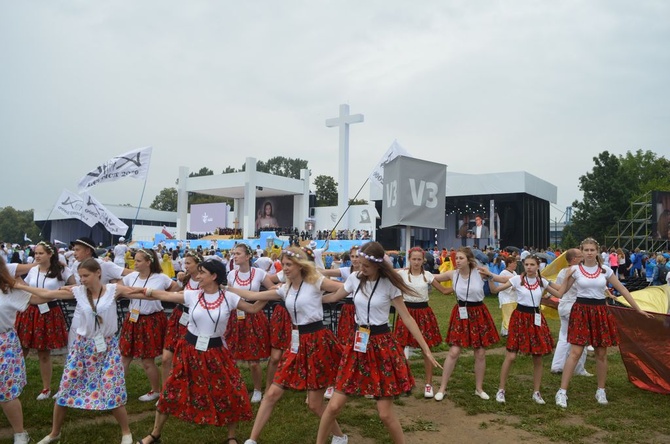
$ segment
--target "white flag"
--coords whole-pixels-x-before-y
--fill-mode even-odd
[[[27,233],[24,233],[24,241],[26,242],[30,241],[28,242],[32,242],[32,241],[29,237],[28,239]]]
[[[383,186],[383,180],[384,174],[383,169],[385,165],[400,155],[408,157],[414,157],[402,147],[394,140],[390,147],[382,157],[374,169],[369,177],[371,183],[375,185],[381,189]]]
[[[80,179],[78,186],[80,192],[103,182],[111,182],[126,177],[138,179],[146,178],[148,171],[152,151],[152,147],[145,147],[116,156],[92,170]]]
[[[84,198],[77,194],[73,193],[66,189],[64,189],[56,204],[55,209],[65,216],[78,219],[86,223],[89,227],[93,227],[98,221],[97,217],[93,217],[92,215],[83,212],[84,206]]]
[[[83,199],[83,205],[82,213],[91,215],[93,217],[97,218],[97,221],[101,223],[112,235],[125,235],[129,227],[108,210],[96,199],[88,193],[85,192],[80,195]]]

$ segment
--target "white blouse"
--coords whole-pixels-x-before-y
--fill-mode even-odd
[[[106,284],[104,287],[104,292],[99,299],[96,294],[92,299],[93,307],[87,297],[86,289],[83,285],[72,288],[77,304],[75,310],[75,315],[78,316],[78,323],[76,329],[77,334],[89,338],[93,338],[101,333],[104,338],[117,334],[118,327],[117,308],[115,299],[116,291],[116,284]],[[94,311],[94,309],[103,320],[97,326]]]
[[[406,285],[416,292],[420,296],[416,296],[403,293],[403,298],[405,302],[416,303],[429,302],[429,291],[435,276],[432,273],[423,271],[423,275],[410,275],[410,269],[403,269],[398,271],[398,273],[403,279]]]
[[[3,333],[14,328],[17,312],[24,312],[28,307],[30,302],[31,294],[22,290],[15,289],[11,289],[7,294],[0,292],[0,333]]]
[[[322,301],[323,293],[320,287],[325,277],[321,276],[314,285],[303,281],[297,289],[287,284],[282,285],[277,291],[284,301],[291,318],[294,325],[304,325],[323,320],[323,303]]]
[[[30,287],[43,288],[50,290],[57,290],[62,287],[72,274],[72,272],[67,268],[63,268],[62,275],[63,280],[59,280],[56,278],[47,277],[46,274],[40,271],[38,266],[31,268],[26,277],[25,281]]]
[[[134,272],[127,275],[123,278],[123,284],[132,287],[137,287],[150,288],[158,290],[168,290],[173,282],[168,276],[162,273],[151,273],[147,279],[140,278],[139,272]],[[129,310],[138,309],[140,315],[147,315],[162,311],[163,307],[160,301],[154,300],[150,300],[130,299]]]
[[[386,278],[379,278],[378,281],[369,281],[363,286],[359,287],[361,283],[359,277],[360,271],[350,275],[344,285],[345,291],[352,293],[356,312],[355,318],[358,325],[387,325],[390,311],[391,300],[401,296],[401,291],[397,288]]]
[[[469,278],[463,278],[460,274],[458,270],[454,270],[452,277],[453,287],[459,301],[476,302],[480,302],[484,300],[485,295],[483,285],[484,287],[484,282],[479,273],[476,269],[472,269],[469,274]]]
[[[217,293],[209,294],[199,290],[184,290],[184,305],[188,306],[190,315],[188,326],[188,331],[196,336],[219,337],[223,338],[231,314],[237,307],[240,297],[234,293],[221,291]],[[224,299],[218,307],[210,309],[205,308],[199,300],[202,297],[204,301],[211,304],[219,298],[222,293],[224,295]]]

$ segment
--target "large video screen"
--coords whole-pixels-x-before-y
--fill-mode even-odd
[[[670,240],[670,192],[660,191],[654,191],[652,194],[652,237],[655,239],[659,239]]]
[[[255,227],[256,231],[262,231],[266,229],[283,228],[293,227],[293,210],[294,196],[277,196],[266,198],[256,198],[256,216]]]

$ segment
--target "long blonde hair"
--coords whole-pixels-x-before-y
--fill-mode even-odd
[[[307,255],[307,253],[300,248],[296,247],[290,247],[282,252],[280,259],[281,261],[285,258],[291,261],[300,267],[302,280],[310,284],[315,284],[321,275],[316,270],[315,264],[311,261]],[[286,281],[289,286],[291,285],[290,279],[287,277]]]

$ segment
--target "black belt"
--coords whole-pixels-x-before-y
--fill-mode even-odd
[[[223,346],[223,339],[220,337],[210,337],[209,339],[208,348],[218,348]],[[198,337],[189,331],[186,332],[185,338],[191,345],[196,345]]]
[[[354,305],[354,301],[353,298],[345,298],[343,301],[344,305]]]
[[[299,333],[299,334],[303,334],[312,333],[325,329],[326,327],[323,322],[324,321],[317,321],[308,324],[300,325],[297,326]]]
[[[539,312],[539,308],[537,307],[522,305],[521,304],[517,304],[516,309],[517,310],[521,312],[528,313],[537,313]]]
[[[283,300],[281,301],[276,301],[274,302],[274,306],[280,306],[286,308],[285,302]]]
[[[182,304],[178,304],[178,308],[179,307],[181,308],[183,312],[188,314],[189,312],[189,307]]]
[[[59,307],[59,305],[58,301],[51,301],[47,303],[47,304],[50,309],[53,309]]]
[[[472,307],[479,306],[483,305],[483,301],[476,302],[474,301],[467,301],[458,300],[458,306],[461,307]]]
[[[579,303],[587,305],[606,305],[606,299],[599,299],[585,298],[577,297],[576,302]]]
[[[405,302],[405,304],[407,308],[418,309],[428,308],[429,307],[428,302]]]
[[[383,334],[388,333],[390,333],[390,329],[388,325],[389,324],[377,325],[372,325],[368,326],[364,325],[360,325],[360,327],[357,323],[356,328],[357,331],[359,327],[367,328],[370,329],[370,334],[371,336]]]

